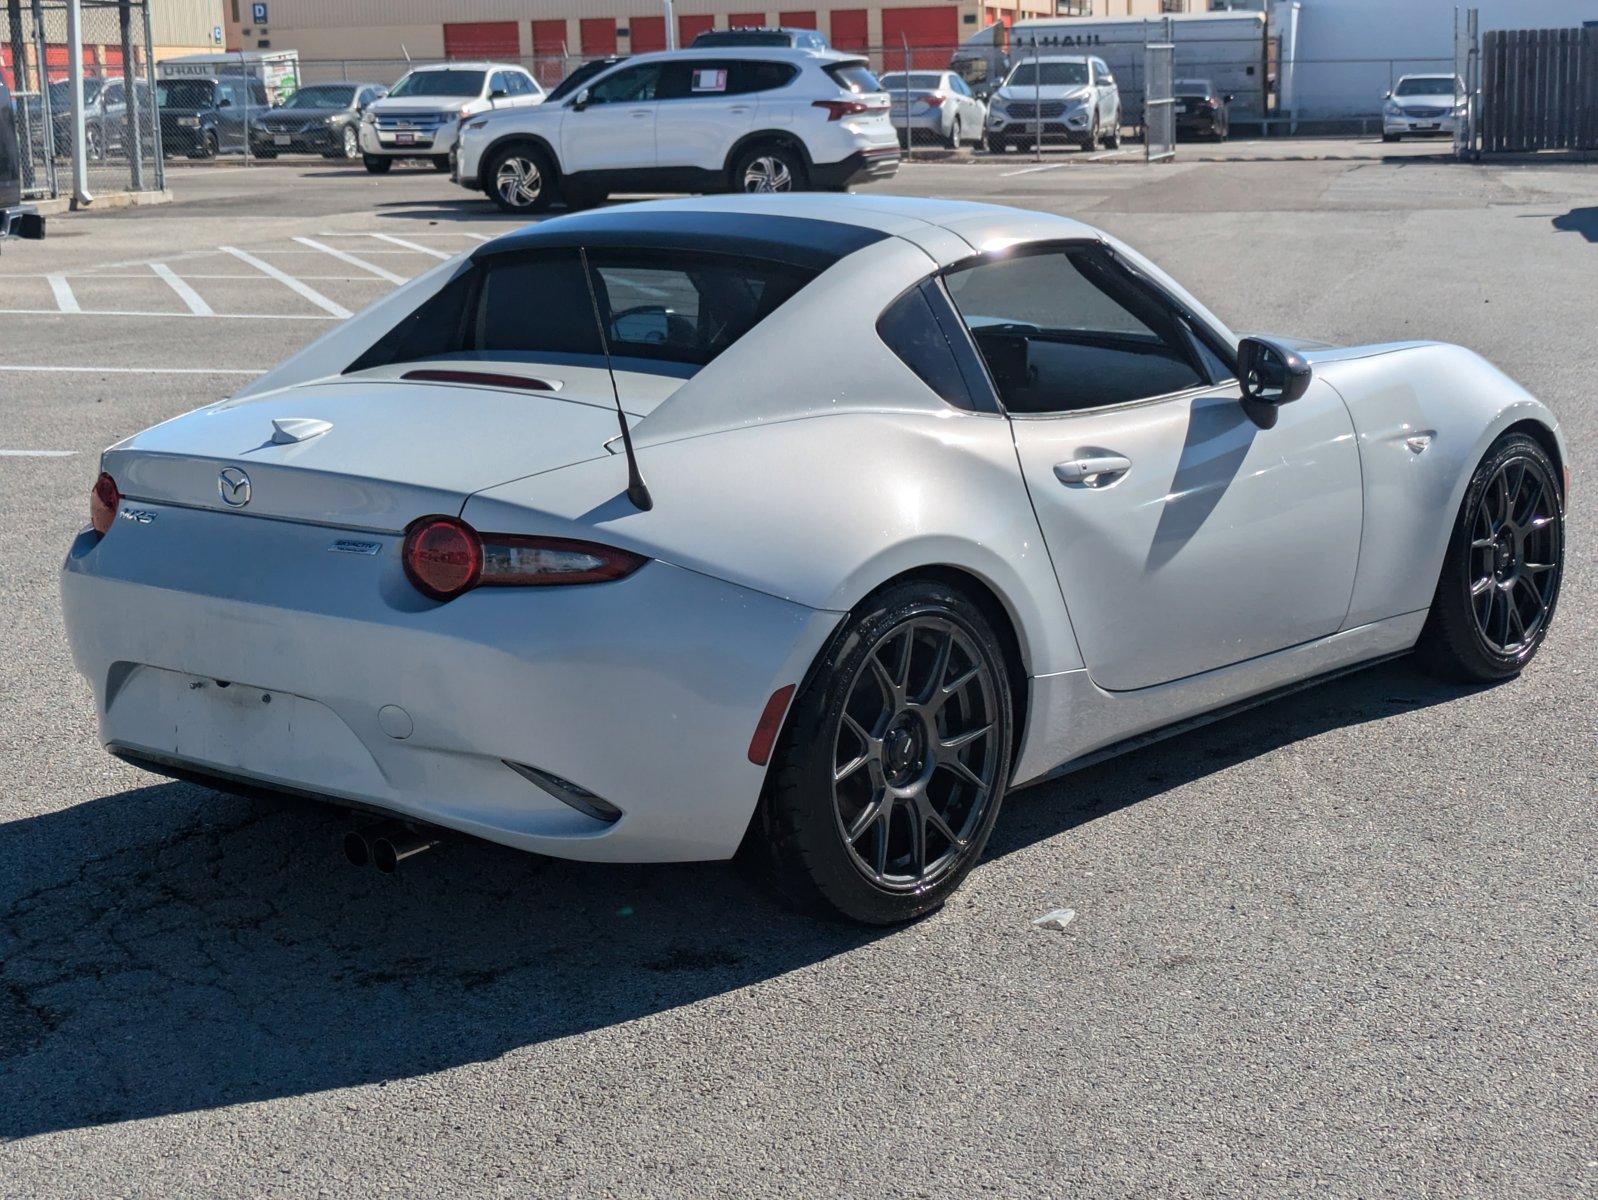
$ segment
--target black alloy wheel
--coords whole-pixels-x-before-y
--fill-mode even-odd
[[[935,580],[892,585],[862,603],[834,637],[793,704],[768,780],[760,817],[751,828],[751,839],[761,839],[777,889],[801,906],[877,925],[908,920],[939,907],[978,861],[1002,802],[1011,761],[1012,701],[1006,657],[988,616],[961,592]]]
[[[1517,675],[1535,655],[1548,631],[1558,599],[1564,560],[1564,497],[1558,471],[1541,444],[1526,434],[1509,434],[1495,443],[1475,472],[1455,526],[1428,621],[1417,649],[1424,664],[1436,673],[1465,682],[1491,682]]]

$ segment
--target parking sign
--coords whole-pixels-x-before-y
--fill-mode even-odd
[[[257,25],[264,25],[269,24],[268,15],[268,5],[265,3],[252,3],[252,22]]]

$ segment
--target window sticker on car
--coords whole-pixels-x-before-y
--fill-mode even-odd
[[[696,93],[709,92],[725,92],[727,88],[728,71],[724,69],[698,69],[693,72],[692,91]]]

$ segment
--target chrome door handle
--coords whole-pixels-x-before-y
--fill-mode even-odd
[[[1131,469],[1132,462],[1124,456],[1111,454],[1081,458],[1056,464],[1053,470],[1056,477],[1061,483],[1068,485],[1080,485],[1092,488],[1105,487],[1117,481]]]
[[[728,112],[735,114],[740,114],[747,113],[751,111],[750,107],[746,105],[742,105],[738,106],[733,106],[728,109]]]
[[[653,115],[652,110],[632,110],[630,114],[634,119],[642,119],[647,118]]]

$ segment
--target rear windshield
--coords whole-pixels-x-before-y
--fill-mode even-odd
[[[590,250],[589,263],[611,355],[631,369],[676,374],[708,364],[804,286],[814,273],[780,263],[704,254],[686,263],[680,251]],[[577,250],[556,249],[497,256],[478,261],[393,329],[350,367],[349,371],[442,358],[525,359],[604,366],[604,348]]]
[[[209,108],[214,102],[216,84],[209,80],[186,80],[186,81],[157,82],[157,104],[163,108]]]
[[[773,47],[790,47],[795,40],[791,35],[777,31],[741,30],[700,33],[692,44],[694,48],[725,46]]]
[[[882,90],[879,82],[863,62],[850,62],[825,67],[826,72],[842,89],[855,93],[874,93]]]
[[[1045,86],[1043,87],[1084,85],[1090,82],[1087,63],[1055,62],[1038,63],[1022,63],[1013,70],[1006,82],[1006,88]]]
[[[402,79],[390,93],[390,97],[475,97],[481,92],[485,75],[481,71],[446,69],[414,72]]]
[[[942,85],[942,76],[934,73],[906,75],[901,73],[898,74],[884,74],[879,80],[881,87],[886,90],[938,90]]]
[[[1180,97],[1207,97],[1212,89],[1205,81],[1177,81],[1174,86],[1173,95]]]

